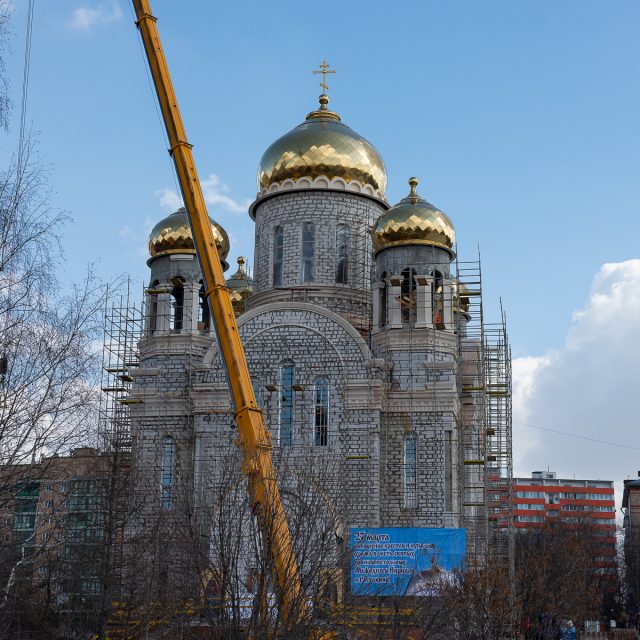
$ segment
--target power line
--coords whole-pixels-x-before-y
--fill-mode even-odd
[[[566,436],[585,440],[601,444],[639,451],[640,451],[640,448],[631,446],[626,444],[621,444],[592,438],[558,430],[528,423],[518,421],[514,421],[514,423],[533,428]]]

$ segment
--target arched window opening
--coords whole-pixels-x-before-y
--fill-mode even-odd
[[[349,227],[345,224],[338,224],[336,231],[336,268],[335,279],[336,283],[344,284],[348,284],[349,280]]]
[[[314,438],[314,442],[315,446],[327,446],[328,442],[329,403],[329,383],[327,379],[321,378],[316,381],[315,386]]]
[[[444,301],[443,280],[441,272],[437,271],[433,271],[431,275],[433,279],[431,292],[432,300],[431,299],[432,305],[433,323],[436,328],[441,330],[444,329]]]
[[[418,505],[418,471],[417,448],[417,437],[414,435],[406,435],[404,442],[404,454],[403,459],[404,475],[404,509],[416,509]]]
[[[161,476],[161,503],[162,509],[167,510],[172,509],[173,503],[172,494],[173,496],[173,473],[175,453],[175,444],[172,436],[166,436],[164,440],[162,453]]]
[[[159,284],[159,280],[154,280],[152,283],[150,288],[151,292],[149,295],[149,330],[151,336],[157,330],[158,322],[157,324],[158,306],[157,291]]]
[[[282,227],[278,226],[274,229],[273,250],[273,286],[276,287],[282,286],[283,249],[283,231]]]
[[[388,312],[387,307],[388,303],[387,276],[386,272],[382,272],[381,277],[382,287],[380,291],[380,323],[379,321],[380,326],[386,326],[387,322],[387,318]]]
[[[416,319],[417,298],[415,277],[416,273],[415,269],[406,268],[402,271],[401,300],[401,319],[403,323],[415,323]]]
[[[314,281],[315,271],[314,258],[315,260],[315,229],[314,224],[310,222],[306,222],[303,226],[302,233],[302,282],[306,283]]]
[[[444,433],[445,437],[445,461],[445,511],[453,511],[453,446],[452,431],[447,429]]]
[[[200,280],[201,288],[200,286],[199,296],[198,315],[197,326],[199,331],[209,331],[211,316],[207,299],[204,294],[205,294],[204,284]]]
[[[293,387],[295,375],[295,367],[293,361],[285,361],[281,367],[280,412],[279,430],[280,432],[280,446],[288,447],[292,446],[293,424]]]
[[[171,291],[172,301],[172,306],[170,318],[170,327],[173,332],[180,332],[183,327],[184,293],[184,279],[180,277],[176,277],[171,280],[173,286]]]

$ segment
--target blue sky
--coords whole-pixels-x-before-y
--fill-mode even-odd
[[[640,145],[640,5],[637,1],[533,0],[417,2],[350,1],[330,6],[286,1],[277,3],[153,0],[153,5],[199,172],[217,203],[209,212],[228,230],[233,243],[230,263],[240,254],[252,257],[253,224],[243,209],[256,193],[255,175],[260,156],[271,142],[303,120],[316,103],[319,79],[311,73],[325,57],[339,72],[329,79],[331,104],[351,127],[370,140],[385,158],[389,176],[388,198],[393,204],[406,194],[409,175],[420,177],[420,193],[448,214],[456,225],[461,259],[474,259],[478,242],[482,251],[485,310],[496,319],[500,295],[507,313],[514,356],[543,358],[566,348],[577,310],[591,309],[592,284],[605,263],[623,263],[638,257]],[[146,277],[145,237],[152,224],[170,210],[162,204],[164,190],[176,187],[129,4],[123,1],[58,0],[36,3],[28,115],[50,174],[54,204],[69,211],[75,222],[65,235],[66,273],[77,276],[88,261],[97,261],[103,277],[129,272],[141,282]],[[14,0],[13,51],[7,62],[15,99],[19,96],[27,2]],[[5,165],[15,146],[18,113],[15,109],[11,135],[1,140],[0,159]],[[576,426],[554,425],[572,432]]]

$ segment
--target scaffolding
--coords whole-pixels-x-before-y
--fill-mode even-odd
[[[493,558],[499,562],[506,562],[510,566],[513,559],[512,469],[512,401],[511,356],[506,325],[505,314],[501,307],[501,322],[485,325],[484,357],[486,389],[485,411],[486,429],[486,461],[485,471],[489,545]]]
[[[486,399],[484,351],[485,338],[483,313],[481,265],[479,255],[477,261],[456,261],[457,283],[460,301],[465,300],[466,324],[459,327],[459,355],[458,378],[460,401],[459,429],[461,433],[463,465],[462,521],[468,532],[469,549],[468,554],[469,560],[480,567],[485,564],[488,541],[488,528],[485,481],[486,451],[485,411]]]
[[[461,423],[465,476],[463,503],[463,519],[476,546],[471,550],[478,562],[483,563],[488,559],[512,565],[513,558],[513,527],[511,489],[512,467],[512,411],[511,356],[504,312],[501,305],[501,320],[496,323],[485,323],[482,299],[482,273],[479,255],[477,260],[472,262],[456,262],[460,303],[464,302],[467,317],[466,330],[460,332],[460,358],[459,375],[461,395]]]
[[[99,447],[104,452],[129,453],[131,449],[131,430],[129,406],[134,401],[130,395],[131,384],[133,380],[129,371],[139,365],[138,343],[143,334],[143,313],[141,307],[131,299],[131,283],[127,282],[126,291],[113,297],[107,295],[107,302],[105,306],[103,361],[101,387],[103,392],[100,412]]]

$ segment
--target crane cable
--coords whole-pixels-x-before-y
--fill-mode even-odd
[[[19,185],[22,180],[25,144],[26,114],[27,110],[32,40],[34,8],[35,0],[29,0],[27,19],[27,25],[24,58],[23,69],[23,77],[21,103],[21,109],[16,168],[16,190],[15,197],[18,198],[19,189]],[[9,366],[9,358],[4,348],[0,358],[0,387],[5,387]],[[9,286],[7,293],[7,310],[11,309],[11,286]],[[12,226],[9,222],[8,227],[9,234]],[[18,206],[16,201],[13,206]],[[4,401],[1,408],[4,406]]]
[[[29,0],[27,20],[27,26],[23,70],[23,80],[21,104],[21,110],[18,147],[17,164],[17,169],[20,176],[23,169],[22,165],[24,157],[25,134],[26,124],[26,114],[27,110],[31,55],[34,6],[35,0]]]
[[[139,48],[148,83],[160,130],[167,149],[171,146],[169,140],[160,108],[158,103],[156,91],[148,64],[147,58],[142,37],[138,29],[138,39]],[[184,202],[180,188],[175,166],[170,155],[167,159],[169,163],[171,173],[175,188],[175,192],[180,202],[179,206],[184,208]],[[129,3],[129,9],[134,22],[137,23],[136,15],[131,3]]]

